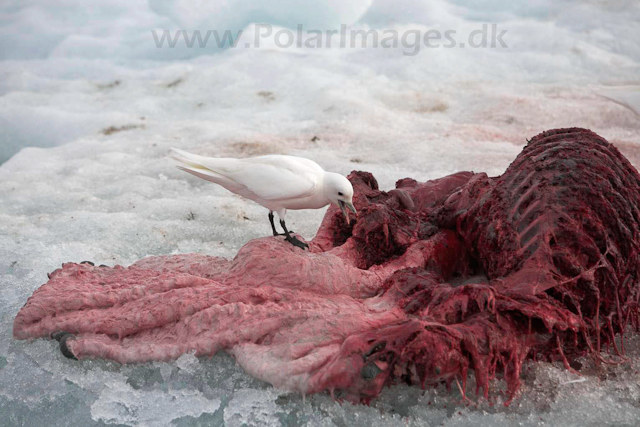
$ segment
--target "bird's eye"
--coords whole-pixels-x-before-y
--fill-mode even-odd
[[[342,192],[338,192],[339,197],[340,196],[343,196],[343,193]]]

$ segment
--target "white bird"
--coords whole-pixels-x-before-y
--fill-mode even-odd
[[[285,235],[287,240],[294,245],[304,249],[307,245],[291,235],[286,226],[285,221],[287,210],[318,209],[332,203],[338,206],[349,224],[348,209],[357,214],[352,200],[353,188],[349,180],[340,174],[324,171],[317,163],[305,158],[283,155],[269,155],[243,159],[227,158],[213,158],[192,154],[172,147],[172,157],[182,164],[178,168],[201,178],[215,183],[238,195],[254,201],[268,209],[270,222],[274,236]],[[277,212],[284,234],[280,234],[276,231],[273,212]]]

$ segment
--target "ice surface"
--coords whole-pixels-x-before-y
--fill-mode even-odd
[[[561,366],[541,362],[528,364],[520,397],[506,409],[498,392],[489,403],[470,394],[473,403],[463,402],[457,388],[421,390],[400,385],[388,389],[370,406],[339,405],[325,395],[303,397],[275,389],[244,374],[225,353],[203,360],[187,354],[174,362],[124,366],[101,361],[72,362],[61,356],[54,341],[19,342],[11,339],[12,319],[31,293],[46,280],[46,273],[69,261],[127,265],[146,255],[195,252],[231,257],[247,240],[271,233],[264,209],[175,169],[166,154],[171,145],[205,155],[249,156],[276,152],[311,157],[328,169],[346,174],[355,168],[373,172],[385,189],[407,175],[424,181],[464,169],[500,174],[521,149],[527,138],[549,128],[578,126],[590,128],[618,146],[637,168],[640,164],[639,80],[640,70],[640,7],[636,1],[563,0],[538,2],[381,0],[346,2],[259,2],[113,1],[107,2],[12,0],[0,5],[0,164],[0,233],[0,425],[262,425],[375,426],[398,425],[636,425],[640,415],[640,340],[635,336],[627,345],[630,363],[596,368],[583,360],[583,383]],[[344,23],[355,29],[438,30],[454,29],[463,36],[491,22],[506,30],[507,49],[423,48],[414,56],[408,48],[279,48],[272,39],[252,48],[256,27],[252,22],[267,22],[282,27],[330,29]],[[237,49],[156,48],[150,29],[218,28],[245,31]],[[291,212],[287,217],[292,229],[311,239],[324,211]]]

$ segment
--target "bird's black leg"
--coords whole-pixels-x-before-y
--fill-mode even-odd
[[[309,246],[295,237],[291,236],[290,232],[288,231],[285,223],[284,220],[280,220],[280,223],[284,231],[286,236],[285,240],[291,243],[295,246],[299,247],[303,249],[307,248],[307,250]]]
[[[274,218],[273,211],[270,211],[268,215],[269,216],[269,220],[272,228],[273,236],[275,236],[282,235],[282,234],[277,232],[274,223]]]
[[[270,211],[269,214],[269,218],[272,229],[273,235],[276,236],[284,236],[287,234],[285,233],[278,233],[275,227],[274,222],[274,218],[273,211]],[[291,233],[293,233],[292,229],[290,232]]]

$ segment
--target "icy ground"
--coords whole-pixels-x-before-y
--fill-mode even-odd
[[[640,164],[640,43],[640,10],[636,0],[543,0],[528,6],[504,0],[303,2],[280,0],[259,9],[250,1],[213,2],[202,11],[187,1],[115,1],[107,2],[6,0],[0,8],[0,161],[0,204],[0,425],[36,426],[149,425],[320,425],[325,426],[448,425],[640,425],[640,337],[632,337],[627,344],[630,363],[597,369],[584,359],[581,379],[554,364],[528,363],[519,399],[505,409],[498,381],[490,403],[470,393],[473,403],[465,404],[457,390],[426,390],[401,386],[390,387],[369,407],[334,403],[326,394],[306,397],[277,390],[244,374],[226,354],[200,360],[189,354],[174,362],[124,366],[102,361],[75,362],[64,358],[53,341],[20,342],[11,339],[13,317],[35,289],[46,281],[46,273],[69,261],[127,265],[146,255],[196,252],[231,257],[247,240],[270,233],[265,210],[175,169],[165,155],[171,146],[215,156],[245,156],[284,152],[314,159],[326,168],[345,174],[354,169],[372,171],[386,190],[404,176],[427,180],[465,169],[500,174],[521,149],[527,138],[549,128],[576,126],[590,128],[618,146],[637,168]],[[295,27],[296,22],[326,30],[344,23],[354,28],[457,30],[462,36],[491,22],[506,30],[507,49],[424,48],[415,56],[403,55],[403,49],[281,49],[266,40],[260,48],[217,49],[156,48],[149,29],[245,28],[245,37],[252,41],[255,21]],[[324,211],[290,212],[291,228],[311,239]]]

